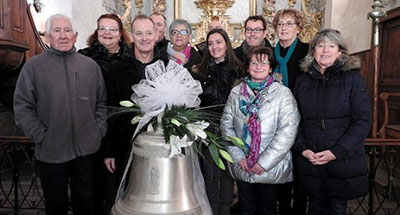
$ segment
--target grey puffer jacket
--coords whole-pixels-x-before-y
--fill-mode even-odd
[[[290,150],[294,143],[300,118],[296,102],[290,90],[280,83],[275,82],[270,85],[265,94],[265,99],[258,113],[261,123],[261,136],[260,155],[258,159],[259,165],[266,170],[262,175],[250,174],[242,169],[239,165],[238,162],[246,157],[244,151],[238,147],[229,145],[228,150],[234,161],[229,167],[230,172],[235,179],[251,183],[278,184],[289,182],[293,180],[292,169],[293,169],[292,160],[292,156]],[[223,136],[235,136],[242,139],[243,127],[243,123],[245,119],[245,115],[239,110],[239,94],[240,88],[243,83],[232,89],[225,107],[223,115],[221,119],[221,128]],[[249,93],[253,93],[251,89],[247,88]]]

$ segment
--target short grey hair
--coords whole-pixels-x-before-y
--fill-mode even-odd
[[[171,31],[175,29],[174,28],[181,24],[185,25],[186,29],[187,30],[188,30],[190,36],[192,34],[192,30],[191,26],[186,20],[182,19],[177,19],[175,20],[170,24],[169,29],[169,34],[171,38]]]
[[[310,44],[309,48],[308,53],[301,64],[301,66],[304,71],[308,71],[308,68],[314,64],[315,63],[314,52],[315,48],[320,42],[329,41],[334,43],[338,45],[340,53],[342,54],[338,57],[337,61],[344,64],[348,62],[351,58],[349,54],[348,48],[346,43],[344,39],[341,35],[339,31],[335,29],[331,29],[327,28],[329,29],[324,29],[319,31],[315,36]]]
[[[71,24],[72,29],[75,35],[76,32],[71,18],[71,17],[68,16],[63,14],[55,14],[51,16],[46,20],[45,25],[45,33],[48,34],[50,33],[51,29],[50,30],[51,26],[51,22],[55,19],[64,18],[68,20]]]

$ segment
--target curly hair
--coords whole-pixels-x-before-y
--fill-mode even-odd
[[[289,16],[293,17],[297,26],[298,28],[299,26],[300,31],[302,30],[304,17],[303,16],[300,12],[294,9],[281,9],[275,14],[274,18],[273,23],[272,23],[275,30],[277,29],[277,26],[280,20],[285,16]]]

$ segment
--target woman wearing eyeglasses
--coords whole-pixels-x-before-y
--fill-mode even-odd
[[[131,41],[124,28],[121,19],[115,14],[103,14],[98,18],[97,23],[97,28],[92,35],[90,35],[87,42],[88,47],[80,50],[78,52],[91,58],[99,65],[102,71],[106,84],[110,74],[109,72],[111,67],[124,59],[132,57],[133,50],[130,45]]]
[[[231,146],[227,148],[234,161],[229,167],[231,173],[237,181],[238,191],[242,209],[241,214],[246,215],[277,215],[277,206],[278,184],[286,183],[293,180],[292,169],[292,156],[290,150],[295,140],[300,117],[297,108],[296,102],[290,90],[280,83],[276,81],[272,73],[275,63],[272,49],[265,47],[257,47],[250,50],[249,59],[248,75],[242,83],[232,89],[225,107],[221,120],[221,128],[223,136],[239,137],[244,143],[244,147]]]
[[[191,47],[190,42],[192,30],[190,24],[186,20],[180,19],[175,19],[171,24],[169,28],[169,33],[171,42],[165,47],[160,50],[162,56],[163,55],[168,56],[169,59],[172,60],[188,69],[190,71],[193,66],[199,64],[201,61],[201,57],[195,49]]]
[[[300,12],[294,9],[281,9],[276,14],[273,21],[273,26],[277,35],[279,40],[274,49],[274,55],[277,62],[277,66],[274,70],[274,74],[277,79],[290,89],[293,90],[296,78],[301,72],[300,65],[300,61],[306,56],[309,45],[308,43],[304,43],[298,38],[303,26],[303,18]],[[287,184],[283,184],[280,188],[279,197],[279,210],[281,215],[289,215],[293,214],[302,215],[306,214],[307,200],[301,188],[297,183],[296,177],[297,173],[294,172],[295,179],[294,184],[291,182]],[[294,188],[293,193],[293,211],[291,206],[292,198],[292,187]]]
[[[79,50],[78,52],[91,58],[100,66],[106,85],[108,85],[109,79],[113,66],[121,62],[125,59],[131,58],[133,51],[130,45],[130,39],[123,27],[121,19],[115,14],[102,14],[97,21],[97,28],[92,35],[90,35],[87,41],[88,48]],[[94,174],[94,194],[95,214],[109,214],[102,211],[109,211],[114,201],[113,193],[109,192],[115,186],[113,181],[115,176],[111,175],[105,168],[103,161],[105,151],[103,143],[96,155]]]
[[[300,12],[294,9],[282,9],[277,12],[274,18],[273,22],[273,26],[277,34],[279,40],[274,49],[274,55],[276,59],[277,63],[277,67],[275,68],[274,73],[279,73],[282,80],[283,84],[291,89],[293,89],[296,77],[300,74],[300,61],[306,56],[308,49],[309,44],[301,42],[298,36],[302,29],[303,25],[303,18]]]
[[[315,215],[327,214],[332,215],[346,215],[347,200],[363,196],[368,193],[368,172],[365,158],[364,141],[369,132],[371,124],[371,109],[365,84],[359,71],[360,67],[359,60],[352,57],[348,54],[347,46],[343,38],[337,30],[326,29],[317,33],[310,45],[310,49],[301,66],[305,73],[299,75],[296,81],[294,92],[302,118],[293,150],[297,155],[296,166],[299,178],[310,200],[308,215]]]

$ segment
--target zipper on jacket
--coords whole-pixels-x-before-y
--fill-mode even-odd
[[[71,89],[71,83],[68,72],[67,60],[67,56],[64,52],[62,55],[63,59],[65,73],[66,77],[68,97],[69,110],[69,114],[71,122],[72,123],[71,126],[70,133],[71,131],[72,142],[73,148],[75,155],[79,156],[82,154],[78,152],[79,150],[76,145],[75,138],[75,127],[73,113],[73,106],[72,104],[73,100],[72,96],[73,92]]]

